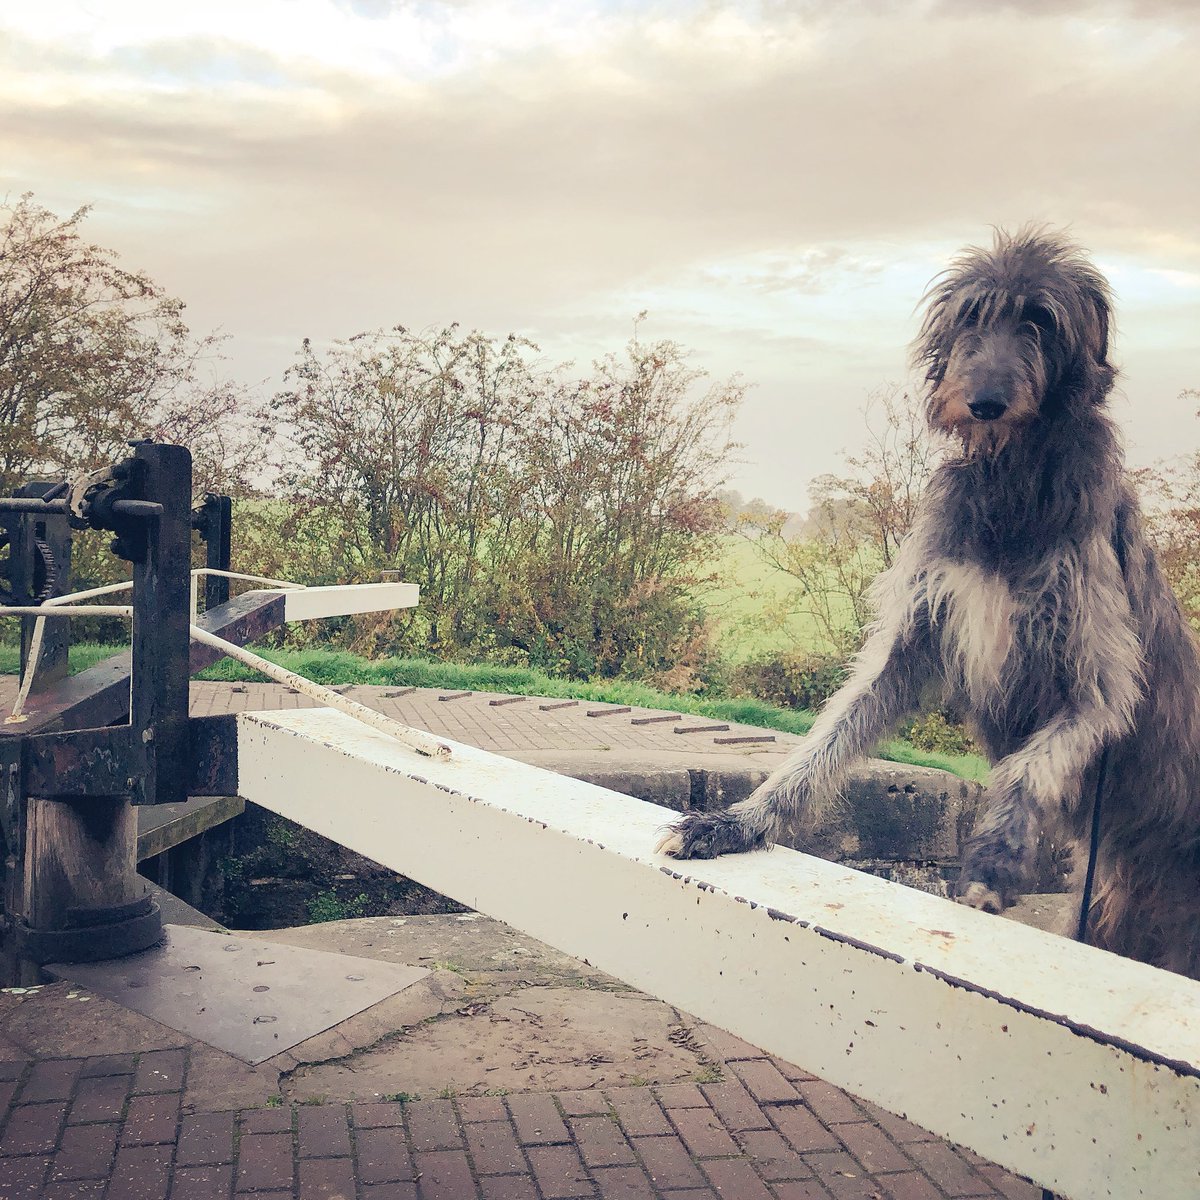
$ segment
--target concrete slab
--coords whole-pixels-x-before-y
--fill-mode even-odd
[[[163,923],[173,925],[187,925],[216,932],[224,932],[223,927],[217,922],[171,893],[154,884],[147,884],[146,891],[158,905],[162,916]]]
[[[539,985],[589,981],[620,989],[626,987],[616,979],[508,925],[476,912],[451,915],[392,917],[385,916],[335,921],[271,931],[269,935],[234,933],[235,937],[268,936],[272,941],[319,950],[411,964],[453,972],[464,978],[478,979],[516,975]]]
[[[253,939],[238,939],[189,926],[167,925],[163,945],[123,959],[83,964],[51,964],[46,970],[52,977],[68,980],[180,1032],[257,1065],[326,1030],[419,980],[427,969],[340,956]]]
[[[650,997],[631,992],[528,986],[490,1001],[467,1003],[442,1019],[413,1027],[400,1039],[342,1060],[312,1065],[287,1079],[284,1095],[293,1100],[324,1100],[332,1095],[354,1101],[399,1095],[435,1096],[492,1095],[520,1092],[695,1082],[705,1076],[703,1060],[687,1046],[690,1039],[675,1010]]]
[[[14,1047],[5,1058],[75,1057],[103,1047],[105,1053],[141,1053],[190,1045],[192,1058],[184,1093],[184,1108],[200,1112],[272,1102],[272,1097],[308,1101],[376,1100],[393,1095],[462,1095],[704,1081],[720,1077],[720,1063],[708,1046],[704,1024],[502,923],[475,913],[462,915],[358,919],[273,931],[269,944],[258,935],[234,934],[222,940],[244,946],[248,954],[266,945],[275,959],[287,952],[320,955],[322,992],[342,970],[329,971],[329,959],[422,971],[419,981],[262,1062],[251,1064],[74,983],[61,982],[17,994],[0,993],[0,1038]]]

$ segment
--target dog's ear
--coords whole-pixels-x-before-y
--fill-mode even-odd
[[[1108,368],[1108,354],[1110,330],[1110,308],[1107,295],[1098,289],[1088,288],[1085,295],[1091,315],[1089,320],[1085,323],[1085,350],[1095,363]]]
[[[1107,287],[1100,281],[1086,283],[1082,289],[1081,304],[1084,316],[1080,332],[1081,343],[1078,349],[1081,368],[1090,381],[1089,389],[1099,399],[1103,398],[1111,387],[1117,373],[1109,361],[1111,307]]]

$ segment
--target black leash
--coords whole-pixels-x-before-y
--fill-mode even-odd
[[[1093,805],[1088,862],[1083,890],[1078,923],[1075,937],[1077,941],[1086,944],[1100,833],[1103,788],[1106,780],[1109,752],[1109,748],[1107,744],[1102,751],[1098,771],[1096,793]]]

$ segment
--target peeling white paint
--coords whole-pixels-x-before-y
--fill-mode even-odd
[[[679,863],[651,854],[656,831],[674,815],[669,810],[455,743],[449,760],[421,758],[393,741],[328,709],[239,715],[239,790],[244,797],[513,926],[1076,1200],[1105,1197],[1192,1200],[1200,1193],[1200,984],[786,849],[701,863]]]

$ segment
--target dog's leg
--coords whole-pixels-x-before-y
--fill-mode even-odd
[[[898,629],[877,629],[865,645],[850,679],[830,700],[803,743],[749,798],[720,813],[690,813],[667,828],[655,849],[677,858],[705,858],[769,847],[782,826],[811,824],[819,813],[819,806],[834,794],[847,769],[870,750],[886,730],[917,703],[921,689],[933,670],[928,632],[915,633],[910,624],[903,637]]]
[[[1015,752],[994,765],[986,807],[965,849],[959,887],[960,902],[997,914],[1013,903],[1031,872],[1039,827],[1063,813],[1068,813],[1095,797],[1081,795],[1079,781],[1105,745],[1127,733],[1132,723],[1132,703],[1126,707],[1089,706],[1056,717]],[[1126,682],[1128,694],[1136,695],[1138,679],[1132,673]]]
[[[958,899],[972,906],[997,913],[1013,903],[1031,868],[1038,828],[1053,818],[1070,817],[1095,797],[1081,795],[1081,781],[1086,770],[1097,760],[1103,746],[1116,742],[1132,729],[1143,686],[1142,653],[1122,572],[1110,542],[1098,539],[1085,553],[1074,577],[1092,581],[1086,592],[1076,599],[1074,620],[1062,630],[1062,658],[1072,677],[1073,700],[1051,717],[1016,750],[993,766],[986,808],[964,852]]]

